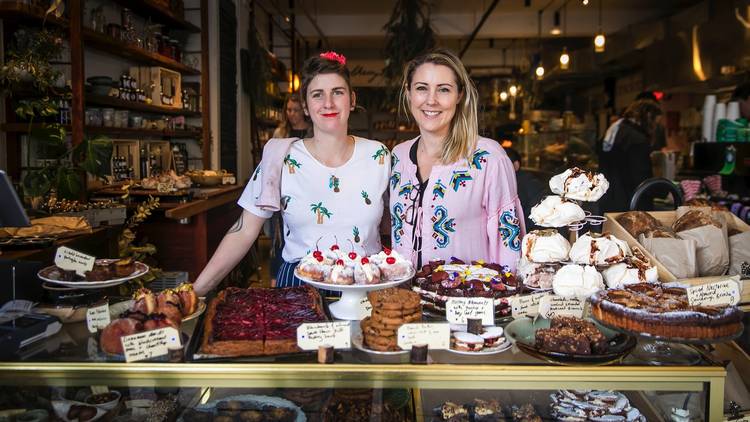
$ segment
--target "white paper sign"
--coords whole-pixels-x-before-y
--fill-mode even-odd
[[[179,332],[174,327],[167,327],[159,329],[147,331],[127,336],[120,337],[123,346],[126,362],[131,362],[149,359],[160,356],[167,355],[170,348],[181,347],[181,341]]]
[[[371,316],[371,313],[373,308],[367,297],[365,296],[360,302],[360,318],[364,319],[366,317]]]
[[[57,249],[54,261],[56,266],[65,270],[74,271],[80,276],[84,276],[86,271],[90,271],[93,268],[96,258],[94,257],[64,246],[62,246]]]
[[[551,318],[564,315],[582,318],[584,313],[584,302],[577,298],[570,298],[554,295],[548,295],[541,298],[539,305],[539,315],[545,318]]]
[[[427,344],[429,349],[449,349],[450,345],[450,324],[442,323],[415,323],[411,324],[405,324],[400,326],[397,333],[397,343],[400,348],[407,350],[413,346]]]
[[[297,329],[297,343],[300,348],[304,350],[316,350],[321,346],[332,346],[336,349],[346,349],[351,347],[351,323],[348,321],[337,321],[339,322],[317,323],[311,323],[301,324]]]
[[[519,296],[510,298],[511,309],[513,318],[520,318],[526,316],[535,317],[539,312],[539,305],[542,298],[551,294],[548,292],[543,292],[529,295]]]
[[[88,308],[86,317],[87,325],[89,332],[94,333],[99,329],[107,326],[110,322],[110,315],[109,306],[106,302],[105,304]]]
[[[446,315],[448,322],[456,324],[466,324],[468,318],[482,318],[482,325],[494,325],[494,300],[491,298],[449,298],[446,303]]]
[[[693,306],[711,306],[734,305],[738,304],[741,298],[741,287],[739,282],[734,278],[728,279],[713,283],[689,287],[686,289],[689,304]]]

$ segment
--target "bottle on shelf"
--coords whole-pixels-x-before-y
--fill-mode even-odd
[[[140,151],[140,178],[144,178],[148,176],[147,167],[148,169],[148,160],[147,153],[145,147],[146,146],[141,146]]]

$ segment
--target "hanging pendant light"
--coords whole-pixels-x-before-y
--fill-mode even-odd
[[[569,69],[570,57],[565,46],[559,58],[560,65],[560,69],[565,70]]]
[[[544,77],[545,70],[542,63],[542,41],[541,37],[542,27],[542,9],[538,13],[538,50],[537,57],[535,57],[537,64],[535,71],[536,78],[540,80]]]
[[[538,66],[535,70],[535,74],[537,78],[538,79],[542,79],[545,73],[545,70],[543,66],[540,61]]]
[[[516,85],[511,85],[508,90],[510,95],[512,96],[516,96],[518,91],[518,89]]]
[[[505,101],[508,99],[508,93],[506,91],[502,91],[501,93],[500,91],[500,100],[504,102]]]
[[[596,53],[601,53],[605,51],[606,38],[602,29],[602,6],[603,0],[599,0],[598,21],[598,25],[599,29],[597,34],[594,39],[594,45]]]
[[[560,28],[560,11],[558,10],[554,12],[553,21],[553,27],[550,31],[550,35],[551,34],[556,36],[561,34],[562,32]]]

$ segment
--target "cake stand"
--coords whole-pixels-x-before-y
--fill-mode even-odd
[[[396,286],[412,279],[416,271],[412,268],[408,275],[391,281],[368,285],[337,285],[323,282],[315,281],[300,275],[295,270],[295,276],[306,283],[319,289],[341,292],[341,298],[336,302],[330,304],[329,308],[332,316],[337,319],[344,320],[360,320],[367,316],[360,303],[366,298],[367,292]]]

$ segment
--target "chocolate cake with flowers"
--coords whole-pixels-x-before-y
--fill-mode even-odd
[[[517,283],[515,275],[509,271],[508,267],[493,263],[486,263],[482,261],[473,261],[469,264],[454,258],[447,264],[443,261],[433,261],[423,266],[417,273],[413,282],[412,290],[419,293],[424,309],[439,314],[444,314],[447,300],[452,297],[481,297],[494,299],[496,316],[509,316],[511,312],[509,297],[517,294]]]

